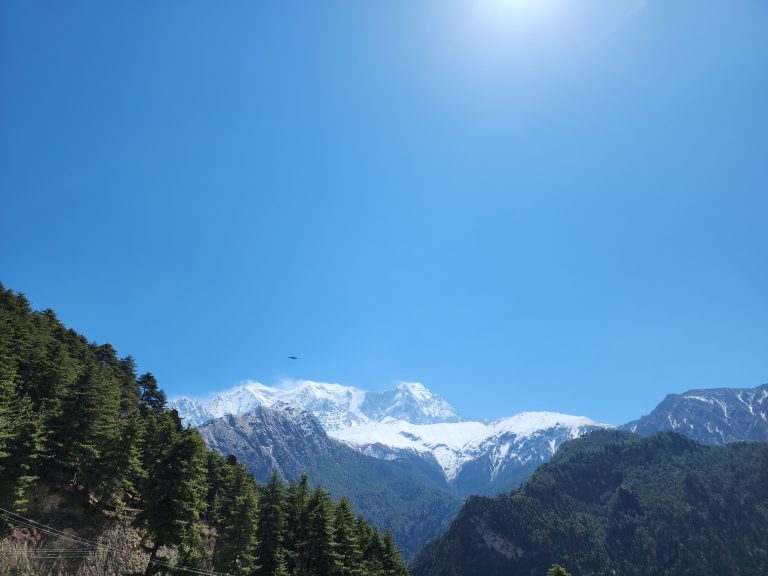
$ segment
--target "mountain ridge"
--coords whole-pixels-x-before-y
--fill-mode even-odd
[[[560,444],[595,429],[611,427],[584,417],[548,412],[526,412],[488,422],[473,421],[462,417],[444,400],[420,383],[400,382],[394,390],[379,392],[366,392],[354,387],[304,380],[271,387],[256,382],[218,396],[204,404],[180,397],[171,403],[185,422],[202,426],[214,416],[241,415],[259,407],[279,409],[292,406],[312,413],[331,437],[367,456],[388,460],[405,460],[416,457],[442,471],[447,487],[460,495],[497,493],[502,487],[522,482],[537,465],[549,460]]]
[[[721,445],[737,441],[768,441],[768,383],[752,388],[730,388],[694,389],[678,394],[668,394],[650,413],[624,425],[620,428],[643,436],[662,431],[675,431],[697,441],[711,445]]]
[[[412,555],[426,542],[436,536],[458,509],[462,500],[445,486],[438,471],[419,458],[401,458],[386,460],[370,457],[330,437],[314,415],[293,405],[274,405],[270,407],[260,406],[245,414],[224,416],[207,422],[198,428],[208,448],[216,450],[225,456],[234,455],[259,481],[266,482],[275,469],[285,480],[298,480],[304,472],[313,486],[321,485],[335,497],[347,496],[356,510],[381,529],[390,528],[406,556]]]
[[[295,404],[314,413],[326,429],[330,430],[389,419],[404,419],[416,423],[458,422],[464,420],[447,402],[419,383],[409,382],[399,382],[395,389],[381,392],[367,392],[351,386],[307,380],[285,382],[276,386],[267,386],[258,382],[249,381],[243,386],[218,395],[205,403],[183,396],[174,399],[169,405],[177,410],[184,423],[193,426],[198,426],[209,420],[227,415],[239,415],[259,406],[269,407],[278,402]]]
[[[552,461],[540,467],[520,489],[493,499],[475,496],[468,499],[446,533],[429,543],[410,563],[411,576],[503,576],[507,574],[542,574],[555,562],[577,574],[596,576],[662,576],[670,574],[696,574],[702,576],[736,576],[767,573],[768,557],[764,544],[768,535],[768,443],[741,442],[720,446],[704,446],[672,431],[641,438],[627,431],[598,431],[565,444]]]

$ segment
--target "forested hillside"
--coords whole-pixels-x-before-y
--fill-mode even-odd
[[[406,559],[414,554],[428,541],[444,530],[463,503],[463,499],[449,491],[440,472],[430,467],[418,456],[388,460],[367,456],[329,437],[313,414],[294,406],[285,406],[280,409],[261,407],[240,416],[229,416],[209,421],[198,428],[208,446],[225,454],[235,454],[258,480],[266,481],[275,468],[285,479],[297,479],[305,472],[312,483],[321,484],[335,497],[347,496],[356,509],[374,525],[390,527]]]
[[[0,527],[3,549],[9,552],[0,557],[0,572],[15,574],[75,573],[92,568],[97,553],[107,552],[101,573],[120,574],[118,566],[138,566],[146,574],[210,570],[237,575],[401,576],[406,572],[390,533],[381,534],[353,512],[347,498],[335,503],[322,488],[311,489],[306,477],[286,485],[276,474],[261,487],[239,461],[206,449],[198,430],[183,427],[175,411],[166,408],[165,396],[152,374],[137,375],[132,357],[120,358],[110,344],[96,345],[60,323],[53,311],[33,312],[26,298],[0,286]],[[121,543],[101,544],[103,535],[108,531],[127,535]],[[129,548],[130,534],[140,534],[142,544]],[[116,561],[122,555],[131,557],[131,561]]]
[[[494,499],[474,497],[467,502],[447,533],[426,546],[410,566],[414,576],[504,576],[542,574],[555,562],[579,576],[619,574],[623,576],[733,576],[768,574],[768,443],[736,443],[721,447],[705,447],[672,432],[644,438],[618,431],[598,431],[564,445],[551,462],[540,467],[520,490]]]

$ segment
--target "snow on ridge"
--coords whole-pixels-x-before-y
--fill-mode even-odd
[[[584,416],[576,416],[553,412],[523,412],[510,417],[502,418],[492,422],[490,426],[499,431],[510,432],[520,436],[528,436],[537,432],[559,426],[573,430],[587,426],[606,427],[607,425],[596,422]]]
[[[696,395],[692,394],[688,395],[689,394],[685,394],[682,398],[695,400],[710,404],[714,404],[714,400],[711,398]]]
[[[490,451],[495,475],[504,461],[513,456],[509,439],[499,444],[499,436],[510,434],[514,435],[514,444],[517,445],[538,433],[559,428],[567,428],[566,438],[575,438],[589,427],[612,427],[583,417],[550,412],[525,412],[511,417],[499,419],[489,424],[475,421],[429,424],[414,424],[400,420],[387,420],[329,431],[329,435],[365,453],[372,446],[379,445],[390,449],[409,451],[423,455],[431,452],[449,482],[454,479],[463,465],[482,454]],[[554,450],[554,440],[548,440],[547,445],[550,452]]]
[[[354,387],[336,383],[327,383],[308,380],[285,380],[274,386],[268,386],[256,381],[245,381],[242,386],[219,395],[205,402],[180,397],[171,402],[171,406],[176,408],[187,423],[198,426],[208,420],[226,415],[238,415],[252,410],[259,406],[272,407],[278,402],[293,403],[313,413],[327,430],[331,430],[388,419],[403,419],[415,422],[461,420],[451,406],[420,383],[400,382],[396,389],[385,392],[366,392]],[[365,401],[371,398],[371,404]]]

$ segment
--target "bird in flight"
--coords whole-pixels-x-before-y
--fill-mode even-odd
[[[298,360],[298,357],[292,356],[288,356],[288,359],[294,360]]]

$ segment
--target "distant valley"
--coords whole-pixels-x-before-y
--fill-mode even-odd
[[[474,494],[491,496],[517,489],[540,465],[550,460],[562,444],[609,426],[584,417],[547,412],[527,412],[489,422],[471,421],[420,383],[401,383],[393,390],[372,393],[339,384],[300,381],[273,387],[253,382],[204,403],[181,397],[171,403],[186,424],[198,426],[208,446],[226,455],[235,454],[261,482],[276,468],[284,478],[296,478],[305,471],[313,483],[325,485],[334,495],[347,494],[357,509],[380,527],[391,527],[408,557],[446,528],[466,497]],[[754,388],[697,390],[667,396],[651,413],[619,428],[644,436],[664,431],[674,431],[704,444],[721,445],[740,440],[768,440],[768,384]],[[414,507],[421,511],[416,521],[411,511]]]

